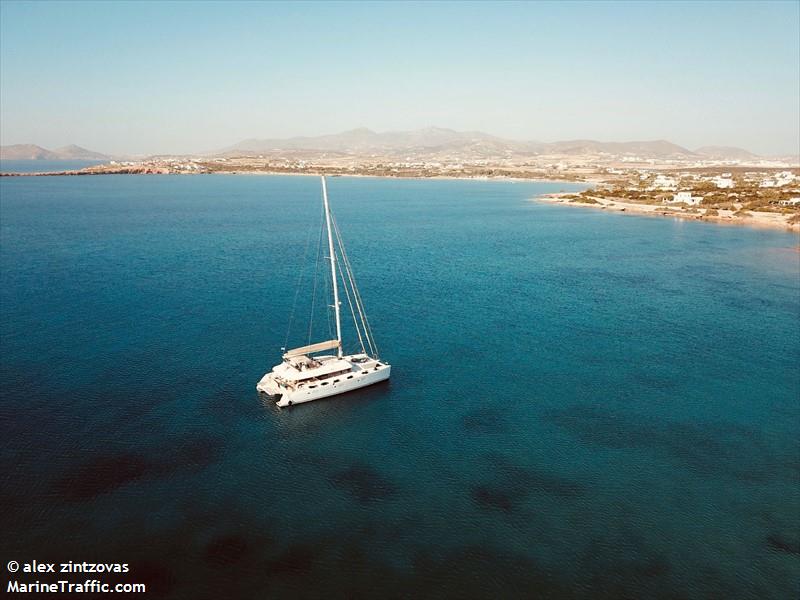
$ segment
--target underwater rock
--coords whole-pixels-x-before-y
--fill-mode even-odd
[[[146,476],[153,469],[153,464],[141,456],[130,453],[119,453],[97,458],[90,462],[79,467],[58,481],[55,486],[55,492],[67,501],[78,501],[91,499],[101,494],[113,491],[124,485],[138,480]]]
[[[472,488],[472,496],[474,500],[481,508],[486,509],[499,510],[506,513],[510,513],[515,510],[517,503],[525,497],[518,490],[510,491],[487,485],[480,485]]]
[[[276,558],[268,562],[267,567],[268,572],[276,575],[285,574],[304,574],[311,570],[319,553],[312,546],[304,544],[294,544],[289,547]]]
[[[396,490],[394,485],[379,473],[367,465],[356,464],[333,475],[330,480],[334,486],[346,490],[358,499],[362,503],[386,499],[392,496]]]
[[[469,413],[462,418],[463,428],[469,432],[479,434],[491,434],[504,432],[506,428],[501,411],[495,408],[487,407],[481,407]]]
[[[766,539],[768,545],[771,549],[782,552],[791,554],[800,555],[800,542],[792,542],[779,535],[771,534]]]
[[[228,566],[238,563],[249,552],[250,547],[247,541],[243,536],[233,534],[219,537],[214,539],[205,549],[204,558],[207,563],[218,566]]]

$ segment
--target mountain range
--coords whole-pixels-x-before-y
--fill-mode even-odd
[[[692,150],[665,140],[614,142],[605,142],[584,139],[549,142],[512,140],[477,131],[461,132],[445,128],[430,127],[419,130],[378,132],[365,128],[359,128],[335,134],[279,139],[247,139],[217,151],[202,153],[206,156],[249,156],[263,154],[285,153],[312,158],[314,154],[336,154],[355,157],[390,157],[396,159],[439,159],[444,157],[462,159],[500,159],[541,155],[556,156],[607,155],[611,157],[634,156],[647,159],[683,159],[687,160],[712,159],[746,160],[759,158],[754,154],[741,148],[722,146],[706,146]],[[0,158],[4,160],[38,159],[43,160],[75,159],[88,160],[107,160],[113,157],[74,145],[51,150],[32,144],[0,146]]]
[[[456,153],[488,158],[528,155],[570,155],[605,154],[619,156],[629,155],[647,158],[683,158],[687,159],[716,158],[740,159],[755,158],[754,154],[741,148],[717,146],[706,146],[693,151],[665,140],[617,142],[602,142],[594,140],[574,140],[550,142],[511,140],[476,131],[459,132],[451,129],[431,127],[423,129],[407,131],[376,132],[363,127],[336,134],[307,137],[295,137],[284,139],[248,139],[210,154],[227,156],[263,153],[308,151],[342,153],[351,155],[378,154],[390,156]]]
[[[0,159],[5,160],[106,160],[110,158],[109,156],[80,147],[76,145],[70,145],[59,148],[55,150],[49,150],[34,144],[14,144],[16,145],[0,146]]]

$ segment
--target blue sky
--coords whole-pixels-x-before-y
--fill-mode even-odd
[[[607,140],[667,139],[691,148],[707,144],[740,146],[765,154],[800,152],[800,2],[721,2],[407,3],[25,2],[2,0],[0,7],[0,138],[2,144],[31,143],[52,147],[73,143],[109,153],[191,152],[221,148],[242,139],[330,133],[363,126],[381,131],[436,126],[482,131],[516,139],[550,140],[580,138]]]

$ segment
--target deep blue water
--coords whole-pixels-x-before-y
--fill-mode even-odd
[[[106,176],[3,179],[0,183],[1,350],[2,560],[118,560],[132,564],[127,582],[146,581],[153,598],[317,597],[796,598],[800,589],[800,260],[797,236],[786,233],[626,215],[530,202],[536,194],[563,189],[564,184],[330,178],[331,199],[383,357],[393,365],[391,382],[334,399],[280,411],[258,397],[254,384],[280,357],[306,242],[316,243],[320,181],[310,177],[212,176]]]
[[[4,160],[0,161],[0,172],[9,173],[51,172],[56,171],[76,170],[91,166],[102,164],[108,161],[88,160],[79,160]]]

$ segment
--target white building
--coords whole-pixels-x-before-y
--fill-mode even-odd
[[[664,203],[671,204],[684,203],[691,206],[699,205],[702,201],[702,197],[693,197],[690,191],[680,191],[675,194],[671,200],[664,200]]]
[[[712,180],[718,189],[729,189],[734,187],[734,181],[730,177],[720,176]]]
[[[654,180],[648,190],[652,190],[673,191],[677,188],[677,181],[673,178],[667,177],[659,173]]]
[[[790,171],[777,172],[772,178],[767,178],[761,181],[760,186],[764,188],[781,187],[792,183],[798,178]]]
[[[780,205],[785,206],[796,206],[800,205],[800,196],[795,198],[780,200],[779,203]]]

